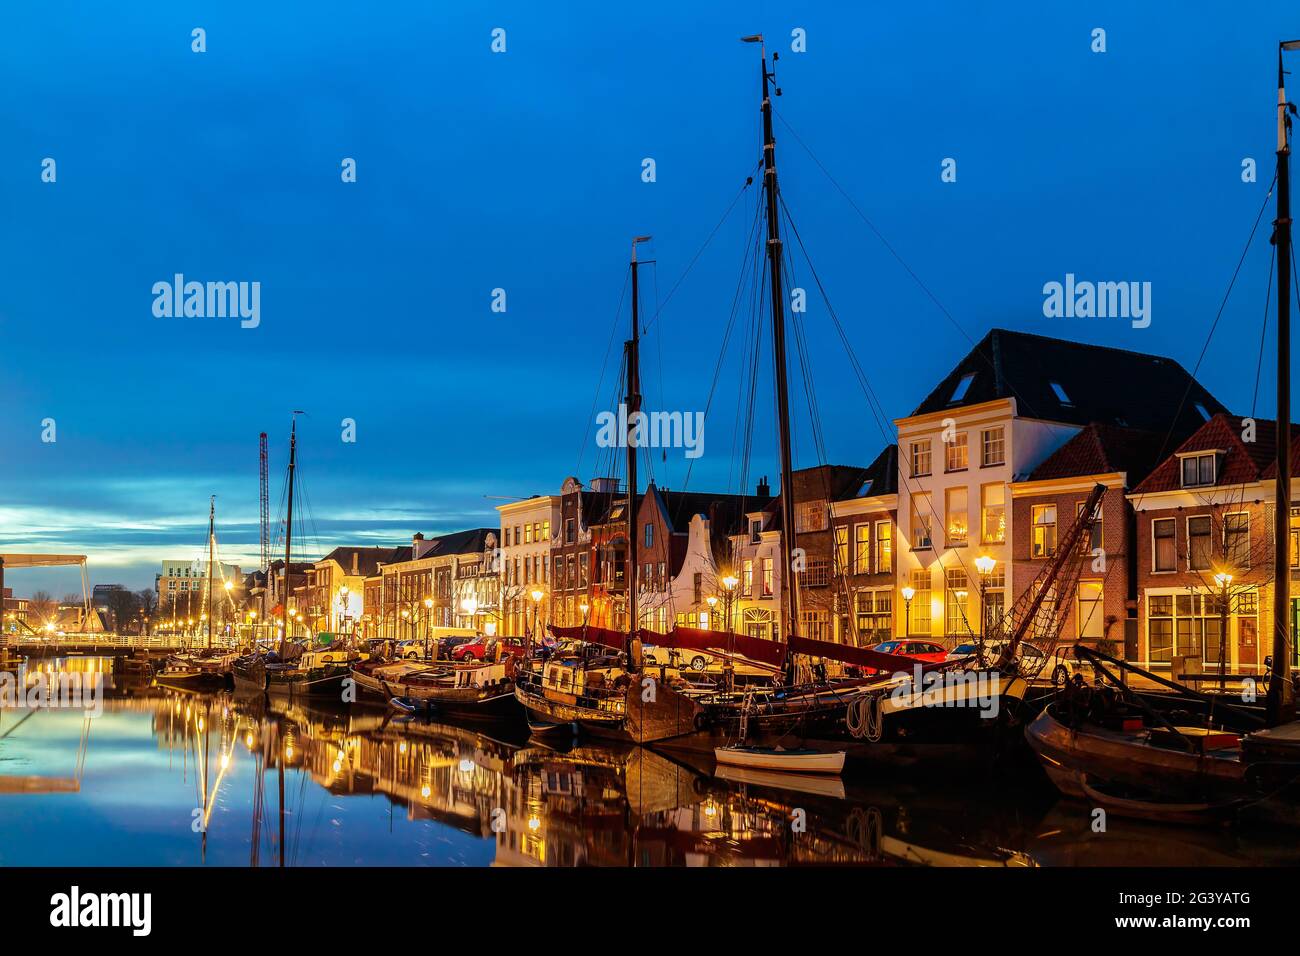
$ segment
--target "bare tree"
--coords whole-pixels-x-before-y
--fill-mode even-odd
[[[1268,522],[1262,509],[1242,500],[1222,502],[1203,497],[1204,507],[1188,513],[1186,520],[1187,542],[1183,559],[1189,572],[1197,581],[1187,589],[1193,598],[1199,594],[1204,596],[1204,617],[1214,615],[1218,622],[1216,635],[1206,626],[1201,652],[1209,654],[1218,665],[1220,674],[1227,673],[1229,617],[1234,614],[1244,616],[1257,614],[1260,590],[1273,580],[1273,546]]]
[[[58,606],[50,593],[42,589],[34,592],[28,602],[29,615],[34,617],[37,625],[42,626],[53,619],[57,611]]]
[[[108,608],[112,618],[112,624],[113,630],[119,633],[125,632],[132,621],[139,607],[137,594],[128,590],[123,589],[110,592],[107,601]]]
[[[145,634],[149,633],[149,626],[158,607],[157,597],[153,589],[143,589],[135,593],[139,608],[143,615]]]

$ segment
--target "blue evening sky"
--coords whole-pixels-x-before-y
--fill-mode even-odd
[[[757,48],[736,41],[760,30],[780,54],[780,114],[962,326],[952,326],[778,121],[778,160],[785,200],[888,416],[904,416],[992,325],[1170,355],[1192,368],[1273,174],[1276,42],[1300,34],[1295,4],[1125,3],[1053,4],[543,3],[44,3],[0,10],[0,551],[88,552],[93,581],[149,586],[161,558],[192,558],[203,548],[208,495],[216,493],[223,557],[250,565],[257,548],[257,433],[272,436],[272,508],[279,502],[291,410],[306,409],[300,428],[314,550],[497,524],[494,496],[554,492],[569,473],[589,479],[600,466],[591,409],[609,408],[627,316],[618,314],[631,237],[653,233],[641,302],[648,313],[668,296],[760,157]],[[755,182],[677,288],[642,344],[648,407],[704,410],[752,221]],[[806,322],[828,459],[867,464],[884,444],[818,296],[812,291]],[[1199,377],[1232,410],[1250,412],[1268,266],[1269,209]],[[1153,322],[1144,330],[1118,319],[1044,319],[1042,285],[1070,272],[1084,279],[1151,281]],[[178,273],[190,279],[261,282],[261,326],[243,330],[236,319],[155,318],[151,286]],[[742,343],[733,339],[689,484],[694,490],[739,491],[733,446]],[[775,473],[769,383],[763,382],[750,476]],[[75,572],[13,572],[16,590],[73,590]],[[656,478],[682,488],[688,463],[677,449],[654,461]],[[798,464],[815,464],[801,384]],[[1273,416],[1268,352],[1258,412]],[[342,158],[357,160],[358,182],[341,182]],[[206,29],[207,53],[191,53],[192,28]],[[1256,159],[1260,181],[1242,183],[1241,162]],[[807,53],[790,51],[793,29],[806,30]],[[340,441],[342,419],[356,420],[356,443]],[[1093,28],[1106,29],[1106,53],[1091,52]],[[44,158],[57,161],[57,182],[40,181]],[[492,29],[506,30],[506,53],[492,53]],[[946,157],[957,160],[957,182],[940,181]],[[506,289],[507,311],[492,312],[492,289]],[[56,420],[57,442],[41,441],[45,418]],[[645,157],[656,161],[656,182],[641,181]]]

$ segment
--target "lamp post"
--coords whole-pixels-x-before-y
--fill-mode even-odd
[[[346,584],[340,587],[340,600],[341,616],[349,622],[349,637],[350,635],[350,614],[348,613],[349,607],[348,603],[349,589]],[[338,630],[338,626],[339,622],[336,621],[335,629]]]
[[[996,565],[996,560],[989,556],[985,555],[977,558],[975,563],[980,576],[980,628],[979,641],[981,645],[987,633],[988,627],[986,598],[988,579]]]
[[[424,647],[424,656],[427,661],[429,658],[429,646],[430,624],[431,610],[434,602],[431,596],[425,598],[423,603],[425,608]]]
[[[910,586],[904,586],[901,590],[905,603],[905,637],[911,637],[911,624],[910,611],[911,603],[915,595],[915,589]]]
[[[529,637],[529,642],[530,656],[533,642],[536,638],[539,626],[540,604],[544,597],[544,592],[539,589],[533,589],[530,594],[533,604],[533,624],[532,631]]]
[[[732,610],[735,591],[739,581],[733,574],[729,574],[724,577],[722,582],[725,589],[725,604],[724,609],[725,627],[728,632],[733,632]]]
[[[1222,693],[1226,687],[1226,651],[1228,636],[1228,620],[1229,600],[1228,589],[1233,579],[1232,575],[1224,570],[1214,575],[1214,581],[1220,588],[1220,598],[1219,673],[1219,689]]]
[[[719,599],[715,595],[710,595],[706,600],[706,602],[709,606],[710,610],[709,614],[710,618],[710,630],[718,630],[716,623],[715,609]]]
[[[400,615],[403,620],[403,630],[408,640],[410,636],[409,624],[410,610],[405,608],[401,610]]]

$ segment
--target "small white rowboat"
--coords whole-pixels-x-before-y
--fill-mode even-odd
[[[843,768],[846,754],[842,751],[829,753],[812,750],[732,746],[734,747],[715,748],[715,759],[720,764],[763,770],[800,773],[839,774]]]

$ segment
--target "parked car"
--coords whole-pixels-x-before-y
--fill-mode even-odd
[[[1055,688],[1060,689],[1076,675],[1080,675],[1085,682],[1093,682],[1099,679],[1094,667],[1074,657],[1073,644],[1063,644],[1054,650],[1048,663],[1039,674],[1040,677],[1049,677]]]
[[[979,650],[979,645],[975,643],[964,643],[957,646],[947,653],[945,660],[954,660],[963,659],[975,656]]]
[[[500,641],[496,638],[480,637],[460,644],[451,650],[451,659],[458,662],[465,662],[469,660],[481,660],[495,656],[497,645],[501,645],[503,653],[511,654],[517,657],[525,657],[526,649],[522,643],[511,641]]]
[[[939,662],[947,659],[948,651],[942,645],[935,642],[909,639],[887,641],[874,645],[869,648],[879,653],[903,656],[927,662]],[[880,673],[881,671],[870,668],[863,668],[868,673]]]
[[[1043,650],[1035,645],[1023,641],[1017,646],[1016,656],[1019,672],[1022,676],[1031,678],[1047,676],[1050,672],[1048,656]],[[1004,642],[992,642],[986,646],[986,664],[990,666],[997,662],[1002,653]]]

